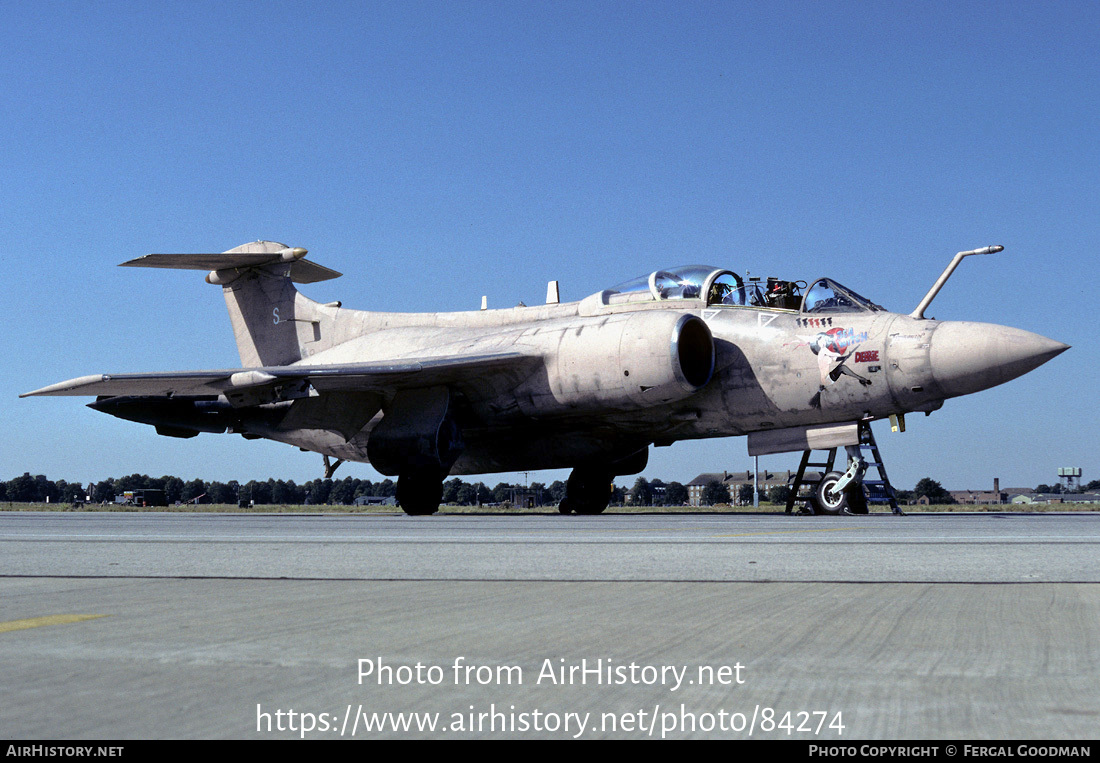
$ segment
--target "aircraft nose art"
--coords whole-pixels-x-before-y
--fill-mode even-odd
[[[998,325],[972,322],[945,322],[936,327],[931,338],[929,364],[933,377],[948,397],[960,396],[996,386],[1027,373],[1068,349],[1069,345],[1030,332]]]

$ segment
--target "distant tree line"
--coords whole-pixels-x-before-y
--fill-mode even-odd
[[[24,502],[66,502],[88,498],[94,503],[112,502],[117,496],[129,491],[148,489],[163,490],[169,504],[191,501],[199,497],[203,503],[235,503],[243,501],[259,504],[284,504],[331,503],[350,504],[360,495],[387,497],[394,495],[395,483],[388,479],[377,482],[349,477],[343,480],[317,479],[299,485],[292,480],[253,480],[243,484],[235,480],[224,482],[195,479],[189,481],[173,476],[152,477],[144,474],[134,474],[118,478],[105,479],[90,485],[62,480],[53,481],[42,475],[32,476],[27,472],[21,477],[0,483],[0,500]]]
[[[927,498],[930,504],[942,505],[955,503],[954,499],[941,483],[926,477],[918,481],[913,491],[899,491],[898,499],[902,501],[916,500]]]
[[[25,475],[0,483],[0,502],[69,502],[89,498],[93,503],[113,502],[116,497],[130,491],[148,489],[163,490],[169,504],[184,503],[200,498],[202,503],[235,504],[242,501],[259,505],[297,505],[318,504],[351,505],[359,496],[390,497],[395,495],[396,481],[387,478],[377,481],[348,477],[343,479],[319,478],[300,484],[292,480],[273,479],[241,483],[235,480],[223,482],[194,479],[189,481],[173,476],[152,477],[143,473],[102,480],[91,485],[63,480],[52,480],[43,475]],[[460,505],[503,504],[533,498],[536,505],[557,504],[565,494],[565,482],[556,481],[547,486],[536,481],[528,486],[501,482],[491,489],[484,482],[470,483],[453,477],[444,483],[443,502]],[[621,504],[623,492],[620,487],[618,494]]]
[[[187,481],[175,476],[152,477],[142,474],[102,480],[89,486],[82,483],[48,479],[45,475],[24,475],[0,483],[0,502],[68,502],[88,496],[95,503],[112,502],[127,491],[146,489],[163,490],[169,504],[192,501],[200,496],[203,503],[234,504],[243,501],[260,505],[352,504],[359,496],[392,497],[397,483],[387,478],[376,482],[352,477],[341,479],[316,479],[300,484],[287,480],[209,482],[198,479]],[[536,506],[555,505],[565,496],[566,484],[559,480],[548,484],[534,482],[527,486],[501,482],[490,489],[484,482],[468,483],[456,477],[444,481],[442,502],[451,505],[516,504],[531,502]],[[613,485],[611,505],[622,505],[628,500],[634,506],[680,506],[688,503],[688,488],[680,483],[638,477],[630,489]],[[930,502],[938,504],[952,503],[953,499],[939,482],[926,477],[919,481],[913,491],[897,491],[900,501],[927,496]],[[701,502],[705,505],[730,503],[727,487],[714,480],[702,489]],[[786,503],[790,488],[779,484],[762,493],[761,499],[776,504]],[[740,485],[735,500],[742,505],[752,503],[753,486]],[[1043,485],[1036,487],[1038,493],[1061,493],[1061,485]],[[1080,487],[1080,492],[1100,492],[1100,479]]]
[[[115,498],[129,491],[148,489],[163,490],[169,504],[184,503],[200,498],[202,503],[235,504],[241,501],[258,505],[297,505],[318,504],[351,505],[359,496],[394,497],[396,482],[388,478],[377,481],[352,477],[341,479],[316,479],[300,484],[293,481],[270,478],[265,481],[254,480],[244,483],[233,480],[223,482],[195,479],[187,481],[175,476],[152,477],[143,473],[102,480],[91,485],[63,480],[52,480],[43,475],[25,475],[0,483],[0,502],[69,502],[88,498],[95,503],[113,502]],[[483,482],[467,482],[459,478],[450,478],[443,483],[442,503],[456,505],[513,504],[556,505],[565,497],[566,482],[558,480],[547,485],[538,481],[525,485],[501,482],[490,488]],[[687,489],[678,483],[669,483],[669,500],[676,500],[679,505],[687,502]],[[611,504],[623,505],[629,491],[619,486],[613,486]],[[645,483],[660,487],[666,484],[656,479],[652,483]],[[647,492],[646,506],[653,496]]]

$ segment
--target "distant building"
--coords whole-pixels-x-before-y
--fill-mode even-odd
[[[702,473],[685,485],[689,495],[689,506],[702,506],[702,496],[705,486],[714,480],[726,487],[729,504],[736,505],[739,490],[743,486],[754,487],[754,473],[750,471],[732,472],[725,471],[721,473]],[[761,470],[759,488],[762,501],[765,497],[769,489],[778,486],[791,486],[796,475],[796,471],[774,471]],[[820,475],[807,474],[808,478],[819,479]]]
[[[967,490],[949,492],[956,503],[974,505],[1023,504],[1079,503],[1100,502],[1100,495],[1093,493],[1038,493],[1032,488],[1012,488],[1000,489],[999,478],[993,480],[993,491]]]
[[[993,491],[974,490],[948,491],[955,503],[960,504],[979,505],[993,505],[1007,503],[1009,499],[1009,492],[1000,490],[999,478],[993,478]]]
[[[396,505],[396,499],[392,496],[374,496],[360,495],[354,499],[353,504],[358,506],[369,505],[381,505],[392,506]]]
[[[690,506],[703,506],[702,499],[703,491],[709,483],[717,481],[725,487],[731,504],[734,502],[738,487],[742,484],[751,483],[751,472],[738,472],[732,473],[725,471],[721,473],[702,473],[685,485],[688,491]]]
[[[1012,495],[1010,502],[1014,504],[1038,504],[1067,503],[1100,503],[1100,494],[1096,493],[1038,493],[1032,492],[1028,494]]]
[[[985,491],[963,490],[961,491],[948,491],[955,503],[960,504],[980,504],[984,505],[989,504],[1000,504],[1008,502],[1008,493],[1000,491],[997,492]]]
[[[798,472],[789,470],[774,472],[766,470],[762,470],[760,474],[760,490],[765,491],[773,487],[784,485],[788,487],[792,485]],[[807,472],[805,476],[809,476],[815,479],[820,479],[820,473],[812,472]]]
[[[512,492],[511,502],[513,507],[531,509],[535,508],[541,504],[541,491],[526,490],[520,489],[513,489]]]

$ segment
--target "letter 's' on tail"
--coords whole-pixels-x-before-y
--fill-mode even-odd
[[[248,367],[288,365],[333,345],[333,326],[340,309],[338,304],[322,305],[301,295],[293,283],[312,283],[339,277],[340,273],[304,259],[307,250],[269,241],[255,241],[221,253],[179,254],[151,254],[126,262],[121,266],[208,270],[207,282],[222,286],[243,366]]]

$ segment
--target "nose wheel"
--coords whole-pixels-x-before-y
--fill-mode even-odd
[[[833,471],[826,474],[818,484],[812,499],[814,514],[868,514],[867,500],[861,482],[852,482],[845,487],[840,486],[844,480],[845,474]]]

